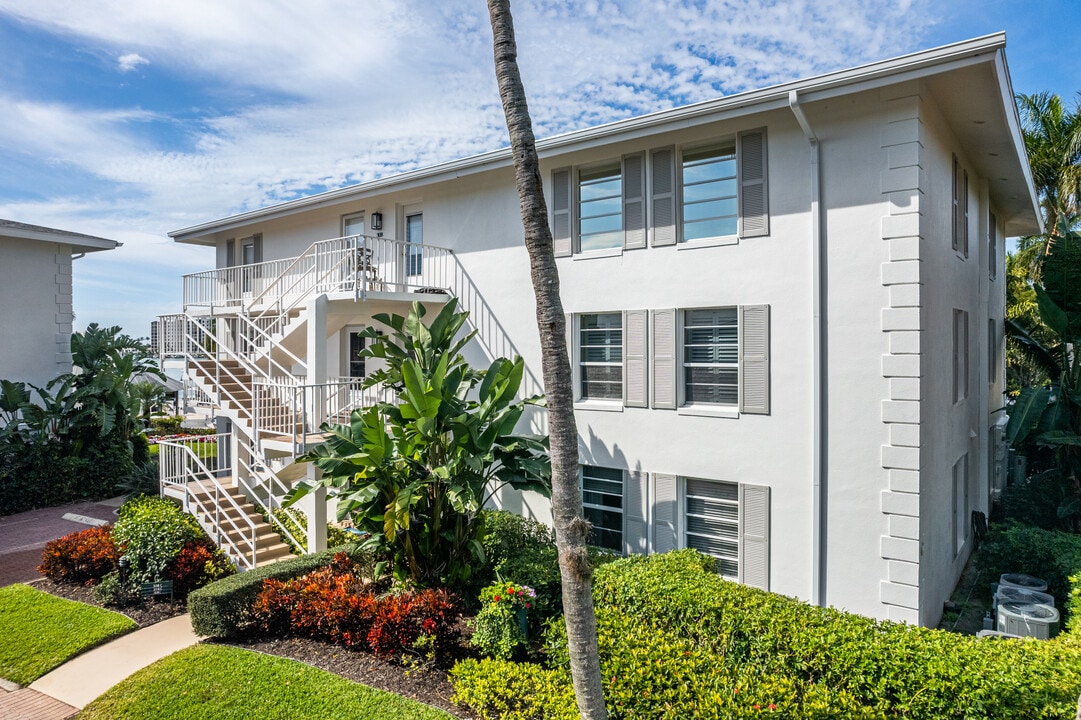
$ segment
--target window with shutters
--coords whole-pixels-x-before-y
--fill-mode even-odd
[[[579,315],[579,353],[580,400],[623,400],[623,342],[622,313],[608,313],[585,314]]]
[[[621,166],[617,163],[603,167],[580,171],[578,187],[579,195],[579,235],[579,251],[584,252],[623,247],[623,187]]]
[[[734,143],[720,146],[684,151],[682,157],[681,189],[682,193],[682,231],[680,239],[685,242],[725,236],[736,236],[738,226],[736,149]]]
[[[960,309],[953,309],[953,394],[955,403],[963,400],[968,397],[969,375],[969,329],[968,312]]]
[[[739,580],[740,517],[738,484],[691,478],[684,478],[683,546],[695,549],[716,559],[716,569],[723,576]]]
[[[958,158],[954,154],[953,159],[952,190],[952,212],[953,216],[952,239],[952,249],[966,259],[969,255],[969,187],[968,174],[962,167]]]
[[[581,482],[583,515],[593,526],[586,541],[591,545],[620,553],[624,553],[624,512],[623,508],[624,486],[623,470],[584,465],[581,468]]]
[[[739,398],[739,370],[738,311],[736,307],[684,310],[682,354],[683,384],[683,402],[688,405],[698,404],[737,405]]]

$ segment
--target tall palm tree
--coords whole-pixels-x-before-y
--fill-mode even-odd
[[[581,514],[581,497],[578,485],[578,438],[572,403],[572,381],[565,334],[565,318],[559,294],[559,282],[531,121],[516,58],[517,53],[509,0],[488,0],[494,43],[495,70],[509,133],[524,231],[536,301],[536,313],[540,337],[543,381],[547,400],[552,472],[552,505],[561,574],[572,679],[581,719],[600,720],[607,718],[601,680],[591,588],[592,571],[588,561],[586,538],[589,526]]]
[[[1065,219],[1071,227],[1081,211],[1081,110],[1076,103],[1072,109],[1066,109],[1060,97],[1051,93],[1044,92],[1033,94],[1019,94],[1016,99],[1021,117],[1024,140],[1043,214],[1046,231],[1044,235],[1021,238],[1018,253],[1028,265],[1032,279],[1039,279],[1043,258],[1053,250],[1061,219]]]

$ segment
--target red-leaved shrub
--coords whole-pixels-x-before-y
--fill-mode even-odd
[[[187,541],[177,556],[171,560],[165,572],[166,577],[174,582],[174,592],[179,595],[184,595],[212,581],[233,573],[235,569],[224,555],[206,538]]]
[[[265,634],[272,636],[295,635],[353,647],[367,648],[379,656],[389,657],[409,648],[423,635],[432,636],[435,654],[441,654],[456,641],[455,621],[460,613],[452,595],[443,590],[428,590],[379,596],[373,593],[370,585],[355,573],[355,566],[345,553],[338,553],[330,566],[289,581],[265,580],[262,590],[252,607],[252,615],[258,628]]]
[[[42,564],[37,567],[38,571],[48,578],[57,582],[80,583],[89,585],[97,583],[106,574],[116,569],[119,558],[119,554],[112,540],[110,524],[71,533],[48,543],[43,552]]]

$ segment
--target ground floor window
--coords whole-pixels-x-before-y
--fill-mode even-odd
[[[593,526],[587,542],[591,545],[621,553],[624,549],[623,536],[624,521],[623,504],[623,491],[624,479],[623,470],[584,465],[581,470],[583,515]]]
[[[684,546],[696,549],[717,559],[717,568],[721,575],[735,579],[739,578],[740,516],[739,505],[739,484],[691,478],[685,478],[684,483]]]

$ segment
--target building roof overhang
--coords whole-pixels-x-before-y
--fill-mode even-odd
[[[0,219],[0,238],[8,238],[66,244],[71,246],[74,251],[84,253],[115,249],[122,245],[119,241],[83,234],[8,220]]]
[[[795,91],[803,105],[916,80],[926,81],[958,135],[963,149],[981,174],[990,179],[989,193],[1010,235],[1036,234],[1041,231],[1040,213],[1005,60],[1005,34],[1001,32],[887,60],[557,135],[537,141],[538,154],[542,158],[697,125],[778,110],[788,110],[790,93]],[[409,189],[512,165],[509,147],[322,193],[234,215],[169,233],[177,242],[215,245],[215,234],[317,208],[341,204],[396,189]]]

